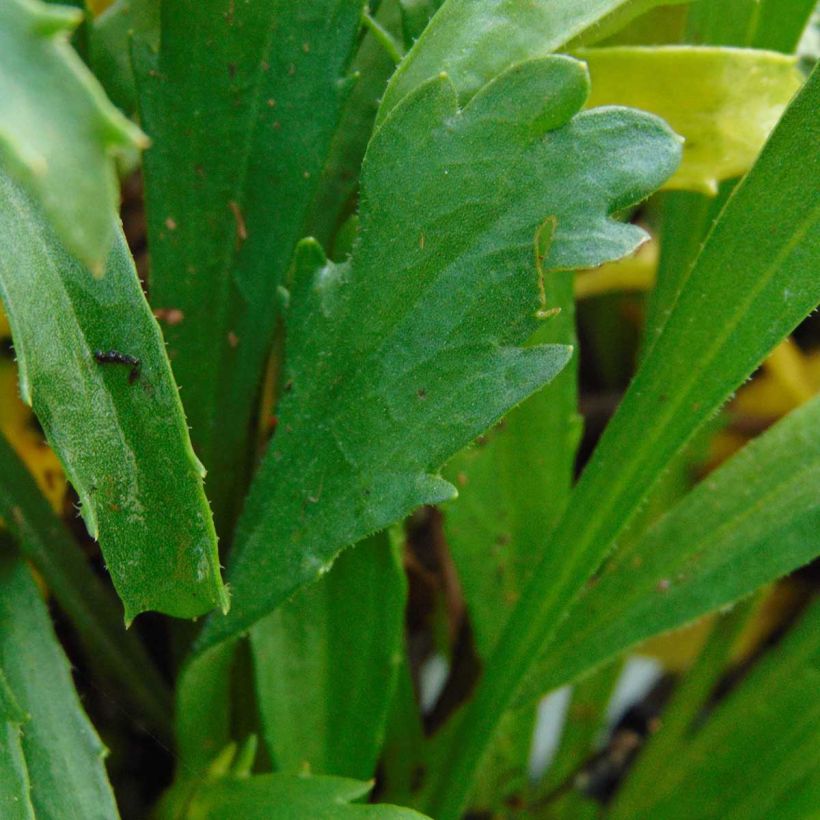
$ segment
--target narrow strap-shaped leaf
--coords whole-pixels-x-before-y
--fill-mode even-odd
[[[311,772],[369,779],[374,775],[401,656],[406,598],[406,582],[399,552],[384,532],[343,553],[328,574],[254,626],[251,633],[257,696],[268,750],[279,771],[297,773],[308,766]]]
[[[454,489],[434,473],[453,452],[556,374],[570,354],[561,346],[518,347],[537,328],[542,299],[534,263],[534,240],[547,226],[554,233],[544,270],[597,263],[623,254],[643,240],[641,230],[609,218],[611,210],[644,196],[670,173],[678,158],[678,141],[659,119],[622,108],[582,113],[560,128],[582,104],[588,86],[581,63],[556,57],[523,64],[502,75],[459,113],[453,87],[446,78],[436,78],[410,97],[377,132],[368,150],[362,180],[361,236],[350,263],[335,267],[312,244],[302,245],[289,309],[287,368],[277,430],[259,471],[240,525],[230,571],[235,597],[232,616],[210,620],[199,648],[234,636],[322,572],[340,549],[404,516],[416,506],[452,497]]]
[[[0,6],[0,159],[4,171],[10,172],[37,197],[66,246],[96,272],[101,273],[116,231],[119,188],[112,155],[113,151],[146,147],[146,137],[108,101],[98,83],[68,43],[68,37],[83,15],[77,10],[42,3],[37,0],[5,0]]]
[[[148,608],[187,618],[227,604],[220,578],[215,533],[202,486],[202,469],[191,448],[187,428],[159,329],[146,304],[125,240],[119,232],[103,278],[93,280],[78,262],[64,252],[38,210],[21,189],[0,176],[0,291],[10,322],[20,370],[21,397],[32,406],[80,499],[82,514],[91,535],[99,540],[110,573],[124,605],[127,622]]]
[[[643,639],[683,625],[742,598],[759,587],[810,562],[820,551],[817,535],[820,528],[820,396],[795,411],[762,436],[753,441],[700,484],[635,542],[612,557],[592,584],[581,595],[560,626],[555,639],[531,675],[523,697],[528,700],[547,689],[571,679]]]
[[[557,50],[586,30],[599,24],[615,11],[627,12],[627,18],[657,5],[665,5],[670,0],[536,0],[524,4],[516,0],[446,0],[403,60],[387,87],[377,120],[381,123],[401,99],[424,82],[444,71],[449,75],[461,102],[466,101],[491,79],[518,62],[545,56]]]
[[[816,5],[812,0],[789,0],[788,4],[780,0],[717,0],[709,3],[694,3],[690,9],[687,20],[687,38],[690,42],[714,45],[735,44],[776,50],[786,53],[793,53]]]
[[[717,617],[712,625],[705,644],[663,708],[660,731],[652,735],[618,791],[617,803],[628,805],[635,796],[641,801],[640,792],[653,790],[661,779],[675,770],[681,749],[685,747],[700,715],[708,704],[708,698],[716,689],[722,676],[726,673],[731,651],[742,628],[748,623],[754,597],[735,606],[732,610]]]
[[[652,347],[577,486],[564,516],[550,537],[549,549],[516,607],[477,692],[450,765],[442,770],[433,813],[444,820],[459,815],[488,736],[536,658],[553,636],[568,606],[613,546],[668,463],[770,351],[820,301],[820,196],[816,170],[820,132],[816,114],[820,100],[820,75],[816,70],[781,120],[755,166],[731,198],[710,235],[658,339]]]
[[[119,816],[103,764],[104,749],[83,711],[73,686],[69,665],[55,637],[47,611],[26,565],[11,553],[7,543],[0,546],[0,663],[21,707],[29,716],[20,742],[30,781],[30,798],[36,817],[75,818],[85,820],[110,820]]]
[[[581,433],[581,421],[578,415],[577,357],[573,358],[551,384],[511,411],[499,424],[448,463],[445,474],[459,490],[459,497],[445,508],[444,524],[447,539],[468,608],[477,651],[482,658],[488,658],[540,552],[545,548],[544,532],[559,519],[571,491],[575,456]],[[530,343],[559,343],[576,346],[572,273],[561,271],[544,279],[547,309],[561,311],[546,320]]]
[[[0,517],[15,539],[20,552],[33,564],[76,629],[79,638],[87,648],[89,662],[117,682],[123,692],[160,733],[168,737],[172,707],[167,685],[159,675],[136,635],[124,630],[121,611],[115,596],[104,586],[88,565],[80,549],[39,491],[33,479],[2,435],[0,435]]]
[[[745,820],[752,818],[806,818],[815,815],[820,797],[820,665],[820,603],[815,601],[781,642],[768,652],[755,666],[738,687],[708,715],[704,727],[691,733],[686,744],[677,748],[673,765],[658,773],[649,789],[627,791],[615,805],[612,818],[667,818],[677,820],[694,817]]]
[[[255,438],[252,421],[278,315],[276,293],[304,227],[351,82],[347,72],[360,22],[363,0],[240,2],[232,0],[188,0],[161,5],[161,46],[157,56],[143,43],[134,50],[142,124],[155,142],[144,161],[149,242],[151,249],[150,295],[152,306],[173,319],[166,324],[169,352],[181,390],[196,450],[209,472],[208,489],[221,537],[228,538],[246,488]]]

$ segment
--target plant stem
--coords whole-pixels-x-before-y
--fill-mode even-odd
[[[369,29],[377,41],[392,60],[396,64],[400,63],[403,58],[403,50],[397,41],[388,30],[383,27],[369,12],[365,11],[362,18],[364,26]]]

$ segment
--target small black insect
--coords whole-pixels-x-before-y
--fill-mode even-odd
[[[101,350],[95,350],[93,354],[96,361],[101,364],[120,364],[128,366],[131,368],[128,379],[130,385],[136,382],[140,375],[141,371],[141,360],[133,356],[114,350],[105,351]]]

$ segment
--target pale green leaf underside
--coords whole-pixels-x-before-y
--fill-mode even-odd
[[[21,394],[34,410],[80,498],[83,517],[92,536],[98,539],[128,620],[149,608],[180,617],[192,617],[227,604],[220,578],[215,533],[202,487],[201,467],[191,448],[186,425],[159,329],[145,301],[124,239],[119,232],[103,278],[93,279],[77,261],[65,253],[28,196],[8,179],[0,177],[0,292],[9,318],[20,369]],[[140,359],[138,372],[129,365],[97,362],[95,352],[113,350]]]
[[[820,526],[820,397],[799,409],[749,445],[701,483],[634,544],[617,553],[578,600],[559,629],[551,649],[540,661],[522,698],[528,701],[571,679],[645,638],[680,626],[736,601],[759,587],[811,561],[820,551],[817,536]]]
[[[383,123],[370,143],[362,174],[361,233],[349,264],[328,264],[314,245],[301,246],[287,321],[286,391],[279,409],[279,423],[241,521],[230,573],[235,596],[232,615],[210,620],[201,648],[238,633],[324,571],[341,548],[395,521],[416,506],[451,498],[454,489],[433,473],[452,453],[557,373],[570,353],[560,346],[519,347],[534,331],[541,302],[533,242],[544,226],[553,233],[544,270],[594,265],[630,252],[645,236],[638,228],[612,220],[607,214],[644,197],[674,170],[679,154],[679,141],[658,118],[624,109],[600,109],[570,118],[582,105],[588,89],[584,66],[568,58],[549,58],[516,66],[489,85],[460,112],[452,83],[437,77],[413,94]]]
[[[408,808],[386,805],[363,805],[350,802],[363,798],[371,789],[373,784],[336,777],[302,776],[276,773],[255,775],[250,777],[225,777],[207,782],[196,792],[187,809],[186,820],[269,820],[274,817],[278,820],[305,820],[312,817],[332,820],[423,820],[424,816]]]
[[[26,565],[11,554],[7,543],[1,543],[0,552],[0,664],[20,706],[29,715],[19,739],[18,763],[24,766],[29,781],[31,806],[36,817],[82,818],[86,820],[110,820],[119,816],[103,764],[104,749],[82,709],[72,682],[70,668],[53,632],[49,615]],[[26,817],[24,800],[13,802],[9,816]],[[10,749],[8,743],[15,730],[8,729],[0,739],[0,754]],[[0,779],[4,774],[4,766],[0,762]]]
[[[0,6],[0,164],[37,197],[65,246],[96,273],[101,273],[116,231],[119,190],[112,152],[146,147],[145,136],[110,103],[97,82],[68,43],[68,36],[82,16],[74,9],[46,5],[38,0],[5,0]]]

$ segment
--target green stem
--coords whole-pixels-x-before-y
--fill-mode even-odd
[[[135,633],[124,630],[122,609],[88,565],[78,546],[53,512],[25,467],[4,437],[0,434],[0,515],[22,554],[37,570],[76,630],[88,653],[89,661],[120,686],[122,692],[164,741],[172,737],[173,700],[168,686],[155,667]]]
[[[385,28],[367,11],[365,11],[362,18],[363,24],[373,35],[376,40],[395,64],[400,63],[404,56],[403,51],[398,42],[389,31]]]

